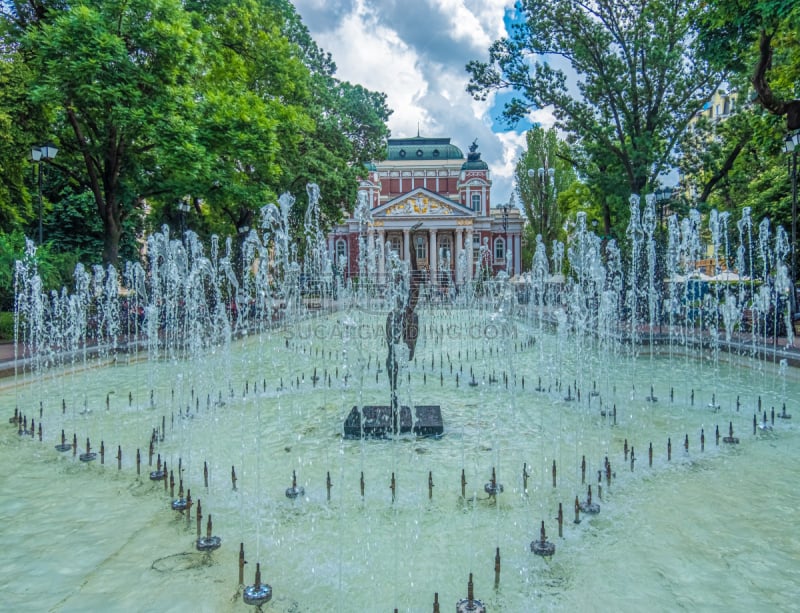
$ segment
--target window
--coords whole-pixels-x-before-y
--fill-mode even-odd
[[[480,234],[473,234],[473,261],[478,262],[480,258]]]
[[[426,260],[427,256],[425,240],[424,236],[419,235],[415,237],[416,256],[418,260]]]
[[[347,258],[347,244],[345,240],[340,238],[336,242],[336,259],[337,263],[341,264],[345,262]]]
[[[495,241],[495,260],[500,261],[505,260],[505,242],[503,238],[497,238]]]
[[[394,234],[389,236],[389,242],[391,250],[399,257],[401,253],[401,238],[398,234]]]
[[[451,260],[451,240],[449,236],[440,237],[437,245],[439,253],[439,267],[443,269],[449,267]]]
[[[471,197],[473,211],[480,212],[481,208],[481,194],[473,193]]]

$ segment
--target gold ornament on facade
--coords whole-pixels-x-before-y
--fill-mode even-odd
[[[418,197],[416,198],[409,198],[404,201],[391,206],[386,211],[386,216],[395,215],[427,215],[431,214],[446,215],[453,215],[452,209],[441,203],[434,200],[432,201],[427,198]]]

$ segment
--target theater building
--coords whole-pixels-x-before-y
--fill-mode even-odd
[[[334,264],[347,276],[369,274],[382,281],[386,273],[387,250],[394,251],[401,259],[409,261],[411,248],[416,250],[418,267],[425,271],[433,286],[460,285],[482,276],[494,276],[503,269],[512,277],[520,272],[521,235],[523,223],[518,209],[507,205],[495,206],[492,201],[490,172],[473,142],[467,156],[447,138],[418,137],[389,139],[387,159],[370,166],[359,185],[359,206],[328,235],[329,248],[334,255]],[[412,227],[421,222],[421,226],[412,231]]]

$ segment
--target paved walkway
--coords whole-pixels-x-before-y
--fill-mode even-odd
[[[0,363],[5,362],[13,361],[15,356],[14,353],[14,342],[0,342]]]

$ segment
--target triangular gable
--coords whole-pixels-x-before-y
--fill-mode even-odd
[[[424,188],[416,188],[373,209],[372,214],[373,218],[427,216],[470,217],[474,215],[472,211],[458,203]]]

